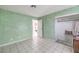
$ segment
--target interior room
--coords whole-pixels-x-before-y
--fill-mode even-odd
[[[78,53],[79,51],[79,26],[78,28],[79,24],[79,6],[77,5],[0,5],[0,53]]]

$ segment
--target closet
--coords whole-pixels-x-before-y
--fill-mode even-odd
[[[74,52],[79,52],[79,14],[67,14],[69,15],[60,16],[56,17],[55,26],[55,37],[56,41],[62,44],[72,47]]]

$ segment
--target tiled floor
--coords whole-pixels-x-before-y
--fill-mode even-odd
[[[14,44],[2,47],[0,47],[0,53],[72,53],[73,52],[72,48],[64,45],[56,42],[52,40],[42,39],[37,39],[31,40],[33,39],[27,39],[29,40],[25,40],[25,41]]]

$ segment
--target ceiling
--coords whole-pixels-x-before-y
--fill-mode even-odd
[[[61,11],[61,10],[69,8],[75,6],[73,5],[37,5],[36,8],[29,7],[31,6],[29,5],[0,5],[0,8],[11,11],[21,13],[27,15],[33,16],[36,17],[40,17],[54,12]]]

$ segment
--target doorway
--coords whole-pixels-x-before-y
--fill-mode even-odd
[[[35,39],[42,38],[42,20],[37,20],[33,19],[32,22],[32,38]]]
[[[55,26],[55,38],[57,42],[65,44],[65,45],[73,47],[73,37],[76,36],[79,31],[79,27],[78,29],[79,23],[79,14],[67,14],[69,15],[65,15],[56,17]]]
[[[74,22],[72,21],[65,21],[67,22],[64,21],[62,22],[56,22],[55,27],[56,40],[58,42],[64,44],[68,46],[71,46],[72,48],[73,44],[73,26]]]

